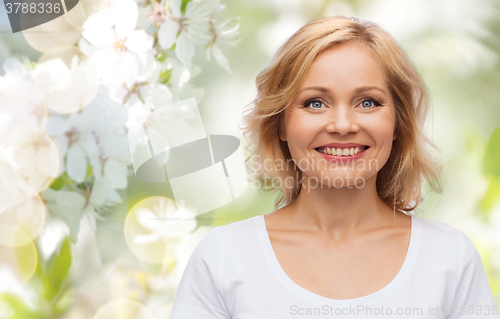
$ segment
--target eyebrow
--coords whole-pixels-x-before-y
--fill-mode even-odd
[[[357,94],[362,93],[366,91],[375,90],[381,91],[382,93],[387,94],[386,91],[376,86],[364,86],[356,89],[355,92]],[[329,92],[329,89],[324,87],[316,86],[312,86],[314,87],[307,87],[301,90],[299,93],[306,90],[314,90],[319,91],[323,93],[325,93]]]

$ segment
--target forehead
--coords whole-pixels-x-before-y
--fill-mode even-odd
[[[352,41],[345,43],[335,45],[325,50],[316,57],[306,75],[302,84],[302,87],[314,85],[323,86],[329,86],[333,91],[337,90],[342,91],[354,89],[363,86],[379,86],[385,90],[388,90],[385,72],[381,63],[376,60],[368,49],[363,44]]]

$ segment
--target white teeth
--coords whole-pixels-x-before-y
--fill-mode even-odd
[[[339,148],[323,148],[317,149],[321,152],[325,154],[339,156],[352,156],[356,155],[361,152],[360,148],[356,147],[352,148],[343,148],[345,149]],[[366,147],[362,147],[363,151]]]

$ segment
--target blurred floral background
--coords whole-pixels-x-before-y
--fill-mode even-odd
[[[0,6],[0,62],[3,66],[0,79],[0,318],[168,318],[183,268],[196,244],[214,227],[274,211],[275,194],[263,193],[252,187],[230,204],[198,216],[194,222],[168,222],[191,208],[173,202],[169,183],[146,183],[136,178],[131,163],[127,131],[133,124],[154,122],[153,109],[192,97],[196,98],[207,134],[224,134],[237,136],[245,143],[238,126],[243,109],[255,96],[255,76],[267,65],[278,46],[305,23],[324,16],[343,15],[373,20],[388,30],[399,42],[426,82],[433,104],[426,130],[442,151],[439,155],[444,164],[444,195],[427,192],[418,213],[422,216],[447,223],[465,232],[473,241],[480,252],[496,304],[500,304],[500,33],[500,2],[493,0],[171,0],[80,0],[79,4],[67,14],[40,26],[15,34],[10,33],[4,6]],[[183,114],[173,111],[165,129],[182,131]]]

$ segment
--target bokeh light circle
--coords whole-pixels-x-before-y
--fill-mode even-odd
[[[178,244],[186,239],[196,227],[197,223],[194,218],[183,220],[180,219],[180,211],[185,216],[187,210],[181,206],[178,207],[175,201],[169,198],[160,196],[153,196],[142,200],[132,207],[125,220],[124,231],[127,243],[132,252],[140,259],[151,263],[167,265],[176,261],[176,251]]]
[[[13,154],[13,159],[17,167],[9,169],[3,169],[0,165],[0,179],[16,179],[23,180],[36,191],[40,192],[46,189],[57,176],[59,169],[59,155],[56,145],[46,133],[39,131],[34,131],[13,121],[11,121],[3,132],[0,132],[0,148],[9,149]]]
[[[83,31],[83,26],[85,22],[86,18],[86,16],[85,11],[83,6],[79,1],[71,10],[65,13],[64,17],[70,25],[77,29],[78,30]]]
[[[11,269],[20,282],[26,282],[32,277],[35,272],[37,264],[37,252],[34,244],[30,237],[23,231],[20,228],[4,224],[0,224],[0,265],[4,265]]]
[[[34,131],[43,131],[46,127],[48,115],[45,103],[41,95],[33,85],[24,81],[10,81],[8,85],[0,88],[0,110],[9,115],[12,119],[21,124],[28,127]]]
[[[71,45],[61,45],[45,53],[41,58],[39,63],[33,73],[35,81],[35,85],[45,100],[47,108],[62,113],[66,114],[79,112],[91,104],[97,95],[99,90],[100,81],[96,70],[96,66],[90,65],[78,48]]]
[[[22,181],[16,180],[0,180],[0,225],[9,225],[21,229],[32,240],[38,237],[43,229],[45,221],[45,211],[43,203],[38,193],[31,187]]]
[[[81,60],[85,59],[85,56],[81,50],[77,46],[73,45],[69,45],[63,44],[64,45],[59,45],[49,50],[42,55],[38,60],[38,64],[45,62],[52,59],[59,58],[70,68],[72,59],[76,55]]]
[[[27,42],[36,50],[42,52],[46,52],[59,45],[67,44],[68,45],[76,43],[80,37],[82,31],[77,28],[69,22],[65,15],[62,15],[52,20],[37,26],[23,31],[22,32]],[[76,21],[80,20],[73,17],[71,21],[74,25]]]

